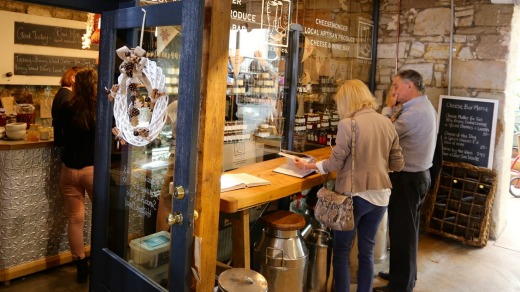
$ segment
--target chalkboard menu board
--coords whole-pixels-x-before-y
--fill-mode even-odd
[[[42,46],[48,46],[61,48],[78,49],[82,49],[82,37],[85,32],[85,29],[78,29],[72,28],[51,26],[29,23],[19,22],[15,22],[14,44],[18,44]],[[91,44],[90,50],[98,50],[98,45]]]
[[[439,131],[442,135],[443,141],[443,159],[447,161],[458,162],[465,162],[482,167],[492,168],[498,106],[498,101],[473,98],[446,96],[441,96],[439,107]]]
[[[14,53],[14,74],[17,75],[46,76],[62,76],[67,69],[74,66],[89,67],[95,68],[96,64],[96,59],[92,58],[62,57],[64,56],[32,55],[34,54],[18,54]]]

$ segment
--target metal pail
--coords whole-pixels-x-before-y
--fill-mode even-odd
[[[243,268],[234,268],[225,271],[221,273],[218,279],[218,284],[220,292],[240,292],[244,291],[255,292],[264,292],[268,291],[268,285],[266,279],[262,275],[255,271]]]

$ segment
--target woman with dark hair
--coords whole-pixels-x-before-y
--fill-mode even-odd
[[[97,89],[98,74],[94,69],[88,68],[77,71],[70,101],[64,103],[57,114],[60,118],[55,125],[55,145],[63,147],[61,176],[60,181],[61,190],[64,195],[66,205],[68,225],[68,238],[71,252],[77,267],[77,282],[82,283],[86,282],[88,275],[88,265],[85,257],[83,229],[85,216],[85,191],[92,201],[93,189],[94,156]]]
[[[57,119],[59,119],[58,114],[60,110],[64,103],[69,101],[72,91],[72,87],[75,81],[75,76],[77,72],[82,68],[80,67],[72,67],[67,69],[61,78],[60,81],[61,88],[56,93],[52,102],[52,108],[51,112],[53,120],[53,127]]]

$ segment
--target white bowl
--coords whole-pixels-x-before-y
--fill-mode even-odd
[[[7,137],[12,140],[21,140],[25,139],[26,135],[26,131],[25,130],[19,131],[15,131],[7,130],[6,133]]]
[[[10,123],[6,124],[5,129],[6,127],[6,131],[25,131],[27,128],[27,123],[23,122],[18,122],[14,123]]]

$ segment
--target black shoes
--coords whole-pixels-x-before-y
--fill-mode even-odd
[[[380,272],[379,271],[378,276],[384,280],[389,281],[390,281],[390,274],[388,273],[383,272]]]
[[[87,282],[89,270],[88,272],[88,265],[87,258],[82,258],[84,259],[74,260],[77,270],[77,277],[76,281],[81,284]]]
[[[383,286],[379,287],[374,287],[372,291],[375,292],[388,292],[390,291],[388,287],[389,286]]]

